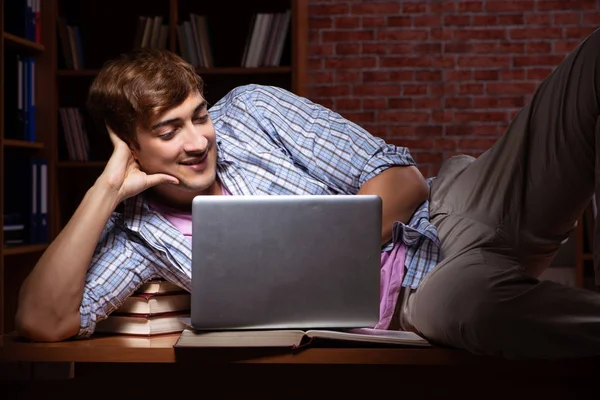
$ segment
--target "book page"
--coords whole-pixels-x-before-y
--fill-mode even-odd
[[[431,344],[424,338],[413,332],[409,331],[383,330],[368,328],[356,328],[342,331],[322,330],[310,330],[306,332],[306,335],[313,338],[319,338],[359,342],[379,343],[415,346],[431,346]]]
[[[249,330],[227,331],[195,331],[191,329],[185,329],[174,347],[297,347],[304,336],[304,332],[300,330]]]

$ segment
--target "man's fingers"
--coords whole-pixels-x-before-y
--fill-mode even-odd
[[[153,174],[151,175],[147,175],[147,188],[149,188],[162,183],[179,184],[179,180],[176,178],[166,174]]]

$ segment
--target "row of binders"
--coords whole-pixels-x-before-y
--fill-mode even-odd
[[[34,58],[16,55],[11,59],[6,61],[5,66],[5,73],[6,75],[4,93],[5,99],[5,116],[15,116],[16,118],[7,118],[5,121],[5,138],[35,142],[36,138],[35,117],[35,76],[36,62]]]
[[[167,49],[168,25],[164,24],[163,23],[164,16],[139,16],[133,46],[135,48],[152,48]]]
[[[12,17],[4,19],[4,31],[37,43],[41,43],[41,0],[8,0],[4,2],[4,14]]]
[[[4,235],[4,246],[47,243],[49,238],[48,211],[48,163],[46,159],[40,158],[31,158],[21,162],[29,164],[26,166],[13,164],[9,164],[5,173],[5,202],[6,202],[3,227]]]

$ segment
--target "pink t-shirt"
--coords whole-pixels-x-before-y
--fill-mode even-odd
[[[378,324],[374,327],[377,329],[387,329],[391,322],[396,306],[404,273],[404,267],[406,248],[402,242],[397,242],[390,251],[382,252],[381,257],[380,300],[380,318]],[[191,213],[180,212],[156,203],[150,203],[150,208],[160,213],[180,231],[191,244],[192,238],[192,217]],[[230,193],[223,187],[223,195],[230,195]]]

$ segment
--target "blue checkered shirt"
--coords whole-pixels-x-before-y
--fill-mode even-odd
[[[332,111],[280,88],[256,85],[248,85],[234,89],[208,110],[217,134],[217,174],[222,183],[232,195],[356,194],[364,183],[391,166],[415,164],[407,149],[389,144]],[[153,278],[162,277],[190,291],[191,287],[191,247],[185,236],[160,214],[150,209],[142,194],[124,202],[122,212],[114,212],[102,233],[88,270],[80,312],[81,324],[78,336],[85,337],[93,333],[96,323],[116,309],[143,283]],[[402,286],[415,288],[440,259],[440,244],[435,227],[429,221],[428,201],[418,208],[407,225],[400,222],[394,224],[394,241],[400,240],[406,245],[405,274]],[[382,251],[390,250],[394,243],[389,243]]]

